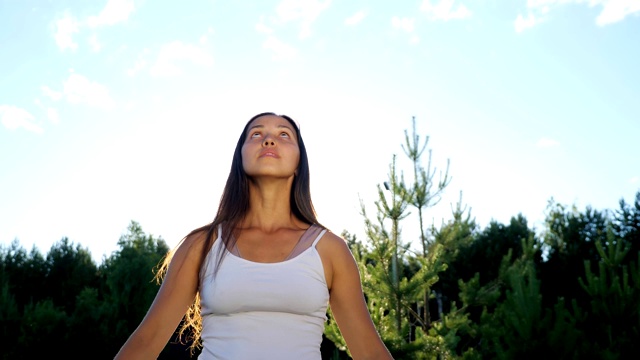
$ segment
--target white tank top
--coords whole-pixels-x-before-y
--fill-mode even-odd
[[[296,256],[277,263],[259,263],[246,260],[227,250],[216,275],[213,274],[220,247],[225,245],[220,238],[221,230],[206,260],[206,266],[200,291],[203,326],[202,334],[203,347],[198,360],[260,360],[287,359],[296,360],[321,360],[320,346],[326,318],[329,295],[321,259],[316,249],[316,244],[327,230],[313,224],[305,233],[298,243],[316,234],[312,244]]]

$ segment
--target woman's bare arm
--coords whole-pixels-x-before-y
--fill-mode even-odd
[[[198,279],[199,265],[203,247],[205,235],[200,233],[188,237],[177,249],[173,255],[165,277],[155,298],[146,315],[137,328],[130,336],[115,357],[116,360],[129,360],[156,359],[167,344],[189,307],[193,303],[198,286]]]
[[[380,337],[373,323],[364,298],[359,271],[354,258],[345,241],[334,234],[328,232],[326,237],[318,245],[318,249],[331,265],[330,282],[330,308],[342,335],[353,358],[357,360],[370,359],[393,359]]]

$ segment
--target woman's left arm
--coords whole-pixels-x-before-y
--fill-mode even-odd
[[[324,240],[324,244],[318,243],[318,249],[330,265],[330,276],[328,277],[330,289],[330,306],[332,314],[335,319],[353,358],[357,360],[366,359],[394,359],[382,341],[373,323],[365,301],[359,271],[355,260],[346,242],[335,234],[328,232]]]

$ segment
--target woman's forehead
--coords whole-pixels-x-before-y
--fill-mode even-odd
[[[257,124],[261,124],[273,122],[278,123],[289,123],[286,119],[282,117],[277,115],[267,114],[268,115],[263,115],[254,119],[250,124],[250,126],[253,126]]]
[[[290,121],[280,116],[276,115],[265,115],[259,117],[255,119],[248,125],[247,129],[252,129],[252,128],[269,126],[284,127],[296,132],[296,128],[292,125]]]

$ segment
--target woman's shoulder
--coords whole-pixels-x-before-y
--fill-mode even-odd
[[[196,256],[200,256],[204,247],[210,235],[212,237],[212,241],[215,241],[215,230],[212,234],[210,231],[212,225],[206,225],[201,227],[200,227],[193,230],[186,235],[178,246],[177,251],[182,251],[186,255],[190,257],[195,255]]]
[[[211,230],[212,225],[210,224],[208,225],[202,226],[191,231],[185,236],[184,241],[184,242],[197,243],[205,241],[211,231],[210,228]]]
[[[325,230],[325,234],[323,235],[322,240],[323,242],[327,242],[333,245],[338,245],[342,243],[346,243],[346,241],[340,236],[336,234],[330,229],[321,225],[311,225],[313,226],[317,226],[322,229]]]
[[[325,227],[324,228],[326,231],[318,243],[317,247],[320,254],[324,253],[332,258],[335,258],[335,256],[341,254],[345,255],[346,254],[351,255],[350,250],[346,241],[344,238],[331,231],[331,230]]]
[[[327,282],[327,286],[332,290],[334,283],[335,274],[343,274],[352,273],[353,271],[357,272],[357,268],[355,265],[355,259],[350,249],[346,240],[342,237],[334,233],[327,229],[327,230],[316,246],[319,255],[322,260],[325,270],[325,278]]]

